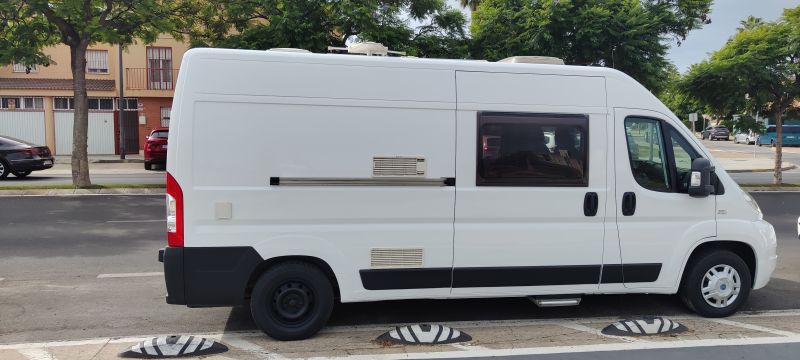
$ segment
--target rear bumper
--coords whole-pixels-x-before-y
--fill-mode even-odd
[[[182,248],[168,247],[159,251],[159,261],[163,261],[167,293],[166,300],[167,304],[185,305],[192,307],[232,306],[242,304],[246,297],[247,288],[256,268],[264,261],[252,247],[212,247],[208,248],[188,247]]]
[[[32,171],[43,170],[48,169],[53,167],[54,162],[53,158],[38,158],[36,159],[30,159],[10,160],[10,165],[14,171]]]

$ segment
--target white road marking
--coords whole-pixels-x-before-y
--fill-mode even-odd
[[[148,220],[114,220],[106,221],[106,223],[141,223],[162,222],[166,222],[166,219],[152,219]]]
[[[769,333],[782,336],[793,337],[800,336],[800,334],[792,332],[776,329],[766,327],[752,324],[745,323],[724,319],[709,319],[707,320],[726,325],[733,326],[746,329]]]
[[[253,355],[258,359],[273,360],[282,360],[286,358],[278,354],[268,352],[267,350],[257,345],[250,342],[239,337],[226,335],[219,341],[222,343],[236,348],[247,352]]]
[[[143,272],[139,273],[119,273],[101,274],[97,275],[97,278],[117,278],[140,277],[162,276],[165,274],[162,272]]]
[[[416,359],[420,358],[433,359],[442,359],[472,357],[487,357],[568,353],[582,353],[591,352],[659,349],[743,345],[760,345],[771,344],[800,343],[800,336],[795,337],[777,337],[755,338],[723,339],[691,340],[682,340],[666,342],[643,342],[564,346],[529,348],[473,350],[446,352],[411,352],[399,354],[383,354],[355,355],[340,357],[322,357],[309,359],[375,360]]]
[[[601,337],[608,338],[617,339],[626,342],[637,342],[643,340],[632,337],[622,336],[614,336],[603,334],[601,330],[573,322],[557,322],[556,324],[560,326],[579,331],[591,333]]]
[[[449,344],[451,347],[462,350],[471,351],[479,350],[481,351],[485,350],[489,350],[491,349],[481,346],[477,345],[465,344]]]
[[[27,349],[21,349],[17,350],[20,354],[27,358],[31,360],[57,360],[50,352],[45,349],[41,348],[29,348]]]
[[[0,281],[1,281],[5,280],[5,278],[0,277]]]

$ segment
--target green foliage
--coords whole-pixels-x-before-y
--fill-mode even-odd
[[[662,88],[668,62],[666,58],[668,44],[664,41],[666,37],[676,38],[679,42],[685,39],[689,31],[700,27],[711,20],[706,17],[712,0],[562,0],[558,1],[484,0],[473,14],[472,31],[472,56],[492,61],[515,55],[542,55],[562,58],[568,64],[613,67],[627,73],[655,92],[659,92]]]
[[[674,65],[670,64],[667,68],[663,86],[661,91],[657,96],[687,127],[691,129],[691,124],[689,120],[689,114],[694,113],[702,114],[704,109],[700,103],[683,92],[678,86],[680,82],[681,78],[677,69]],[[702,119],[698,119],[694,131],[702,130]]]
[[[753,116],[747,115],[743,115],[738,118],[733,124],[732,129],[738,132],[742,132],[746,133],[751,131],[756,134],[760,134],[765,133],[766,129],[763,122],[757,122]]]
[[[186,7],[184,3],[176,1],[144,0],[133,1],[123,0],[67,0],[55,1],[33,0],[0,0],[0,64],[18,62],[28,65],[48,65],[51,60],[43,54],[42,48],[59,43],[75,46],[100,42],[130,44],[135,39],[141,39],[146,42],[155,40],[159,33],[168,32],[178,33],[179,28],[186,26],[189,16],[179,16]]]
[[[327,52],[327,46],[343,47],[348,40],[373,41],[382,43],[393,50],[406,51],[410,56],[467,58],[467,48],[466,18],[461,12],[447,7],[444,0],[397,0],[391,1],[369,0],[225,0],[207,4],[198,9],[198,17],[203,25],[196,28],[192,35],[194,45],[251,49],[266,49],[276,47],[288,47],[301,48],[316,52]],[[417,30],[413,29],[407,17],[423,24]],[[237,33],[230,34],[232,24]]]

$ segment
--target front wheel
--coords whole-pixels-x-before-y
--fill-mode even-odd
[[[0,179],[4,179],[5,178],[11,173],[11,169],[10,167],[4,160],[0,159]]]
[[[688,265],[680,291],[680,297],[687,306],[698,314],[705,317],[724,317],[735,313],[748,297],[752,286],[751,274],[747,265],[739,256],[732,252],[724,250],[703,253],[692,263]]]
[[[327,276],[316,266],[303,262],[292,261],[276,265],[264,273],[255,284],[251,296],[251,311],[254,322],[264,333],[277,340],[300,340],[309,338],[316,334],[327,322],[332,312],[334,301],[333,287]]]

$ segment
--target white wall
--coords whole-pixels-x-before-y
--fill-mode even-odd
[[[114,154],[115,150],[114,137],[114,115],[110,112],[89,112],[88,149],[88,154],[93,155]],[[70,155],[72,151],[73,129],[74,118],[72,111],[56,111],[55,116],[56,150],[56,155]]]
[[[43,111],[0,111],[0,136],[7,136],[27,141],[39,145],[45,145],[45,123]]]

